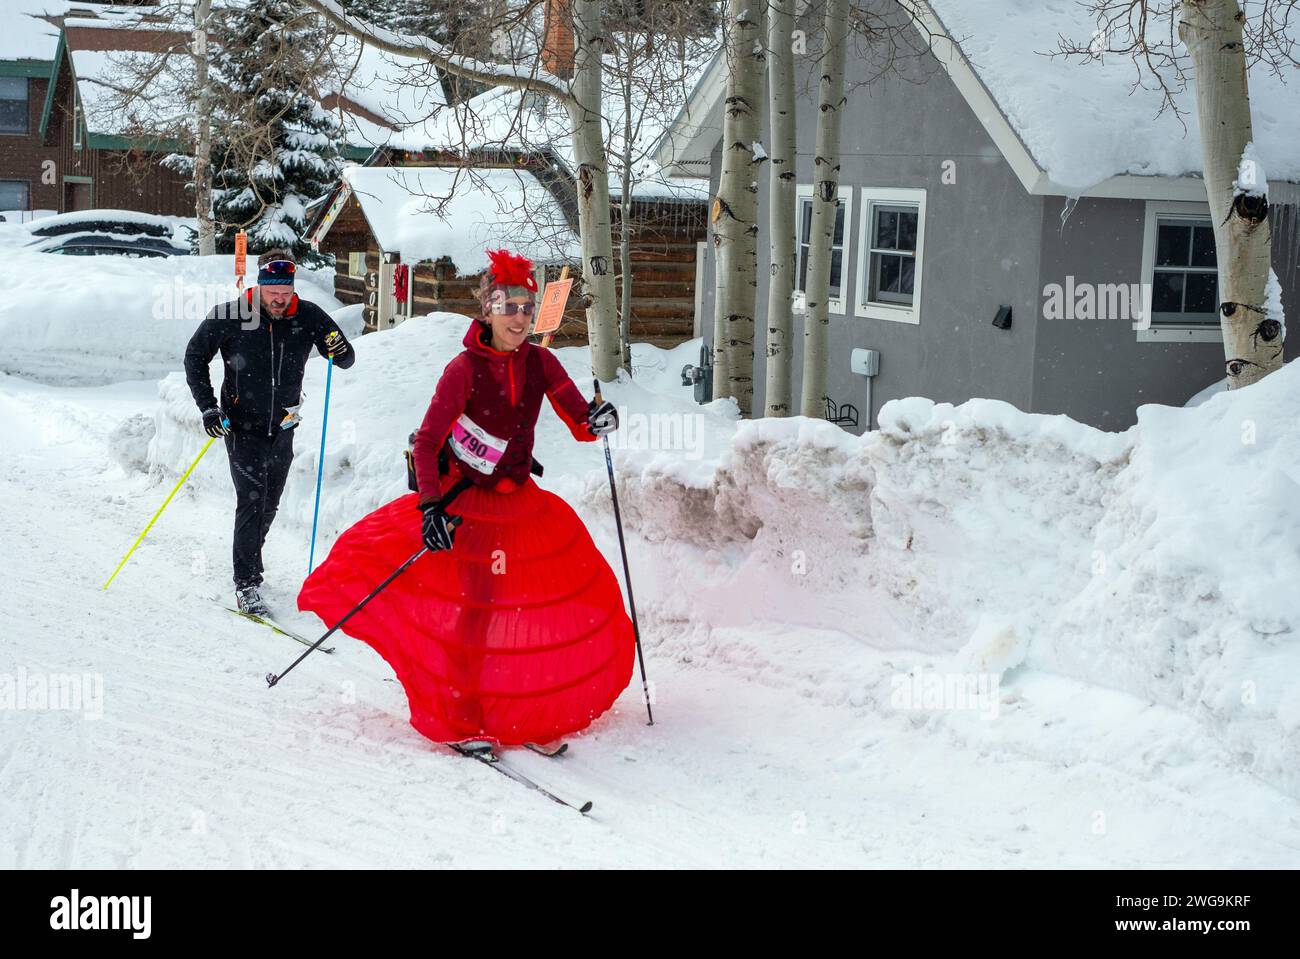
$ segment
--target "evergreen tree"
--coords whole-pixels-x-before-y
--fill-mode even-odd
[[[329,33],[320,18],[285,0],[264,0],[256,4],[227,6],[219,22],[213,69],[220,121],[213,151],[213,207],[218,230],[217,252],[233,252],[236,231],[243,229],[248,233],[250,254],[274,247],[291,248],[302,261],[317,261],[304,236],[307,205],[333,188],[340,168],[343,130],[336,117],[322,108],[314,97],[315,79],[329,69]]]

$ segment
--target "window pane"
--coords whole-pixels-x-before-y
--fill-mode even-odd
[[[833,245],[842,247],[844,238],[844,217],[845,209],[843,203],[837,200],[835,222],[833,238]]]
[[[28,133],[28,114],[26,101],[0,100],[0,132],[9,133]]]
[[[1155,263],[1159,266],[1190,266],[1191,226],[1161,223],[1158,228],[1157,258]]]
[[[892,255],[880,255],[880,280],[879,289],[883,292],[899,292],[900,270],[900,258]]]
[[[808,245],[801,245],[799,257],[799,268],[796,289],[806,292],[806,281],[808,265]]]
[[[28,80],[24,77],[0,77],[0,132],[11,133],[28,133]]]
[[[1153,287],[1153,312],[1182,312],[1182,307],[1184,274],[1178,273],[1156,272],[1154,276]]]
[[[0,210],[27,210],[29,206],[28,201],[28,188],[26,182],[16,181],[0,181]]]
[[[838,300],[840,296],[841,280],[841,272],[843,256],[842,250],[832,250],[832,256],[830,285],[830,296]]]
[[[1211,226],[1199,226],[1194,228],[1191,265],[1201,267],[1215,267],[1217,263],[1215,252],[1214,230]]]
[[[896,213],[886,210],[876,210],[876,236],[872,246],[877,248],[888,249],[896,248],[897,242],[897,223],[898,217]]]
[[[903,258],[902,265],[900,283],[900,292],[910,295],[914,292],[915,258]]]
[[[899,213],[899,240],[898,249],[916,251],[917,226],[918,220],[918,211]]]
[[[812,204],[809,199],[802,199],[800,205],[800,242],[806,244],[810,241],[811,234]]]
[[[1185,282],[1186,297],[1185,302],[1185,309],[1187,313],[1217,314],[1217,275],[1210,273],[1192,273],[1186,275]]]

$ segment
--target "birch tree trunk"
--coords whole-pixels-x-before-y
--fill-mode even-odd
[[[575,102],[570,108],[574,134],[575,159],[578,167],[578,204],[583,262],[583,292],[594,375],[604,383],[614,380],[621,361],[620,340],[614,283],[612,230],[608,176],[602,120],[603,0],[574,0],[572,7],[575,49],[574,77],[572,89]]]
[[[1214,226],[1218,266],[1221,329],[1224,341],[1228,389],[1234,389],[1255,382],[1281,366],[1285,331],[1281,315],[1269,315],[1265,307],[1271,272],[1271,230],[1265,173],[1245,151],[1253,138],[1243,36],[1243,16],[1236,0],[1182,0],[1180,34],[1193,62],[1198,115],[1203,149],[1204,178]]]
[[[828,358],[829,306],[833,240],[838,200],[840,161],[839,150],[848,26],[848,0],[827,0],[824,31],[823,70],[819,86],[819,109],[814,162],[814,190],[805,291],[807,307],[804,335],[805,339],[800,413],[810,417],[824,417]]]
[[[770,0],[767,51],[768,102],[770,123],[769,153],[769,227],[770,273],[767,307],[767,333],[765,375],[765,410],[768,417],[790,416],[792,404],[791,383],[792,359],[790,344],[797,247],[796,218],[797,208],[795,86],[793,54],[792,49],[796,0]]]
[[[620,241],[619,249],[621,278],[621,296],[619,322],[621,350],[621,364],[630,376],[632,371],[630,334],[630,325],[632,306],[632,270],[631,255],[632,217],[633,111],[635,107],[632,101],[632,58],[629,57],[628,68],[623,81],[623,107],[624,111],[623,152],[621,160]]]
[[[763,13],[766,0],[727,0],[726,49],[728,72],[723,138],[722,161],[718,192],[712,204],[711,219],[715,251],[714,398],[735,397],[743,417],[751,414],[753,395],[754,324],[757,288],[757,165],[753,147],[760,134],[763,99]]]
[[[193,55],[195,63],[195,85],[197,102],[195,154],[193,181],[198,232],[198,251],[201,256],[215,255],[215,225],[212,219],[210,163],[211,159],[212,95],[209,79],[209,48],[208,29],[212,0],[197,0],[194,9]]]

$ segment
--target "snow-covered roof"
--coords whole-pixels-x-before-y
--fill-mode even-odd
[[[53,62],[58,43],[59,27],[41,18],[46,16],[55,17],[65,15],[75,5],[67,0],[0,0],[0,60],[28,60],[44,62]]]
[[[564,105],[542,96],[505,87],[495,87],[462,104],[447,107],[417,123],[406,125],[391,137],[388,145],[409,150],[445,149],[453,151],[492,150],[537,152],[547,150],[574,176],[577,169],[570,116]],[[635,117],[641,123],[633,139],[633,196],[686,199],[707,199],[707,185],[668,177],[656,158],[654,147],[673,111],[671,103]],[[612,197],[622,196],[622,183],[616,155],[622,152],[622,103],[612,83],[604,86],[603,113],[610,153],[610,189]],[[687,83],[681,90],[683,100],[692,83]]]
[[[1081,4],[1030,0],[927,0],[928,5],[1041,171],[1058,187],[1075,193],[1122,175],[1176,177],[1201,174],[1202,158],[1193,82],[1175,97],[1186,121],[1186,131],[1171,110],[1160,115],[1161,97],[1151,80],[1134,90],[1135,68],[1129,56],[1109,53],[1100,63],[1044,55],[1058,48],[1061,37],[1086,46],[1099,25]],[[1300,183],[1300,69],[1291,67],[1279,78],[1263,67],[1249,71],[1254,139],[1271,177]],[[1150,23],[1148,33],[1168,37],[1168,22]]]
[[[1201,144],[1196,116],[1194,78],[1176,98],[1187,129],[1170,109],[1161,114],[1161,95],[1150,80],[1135,89],[1136,68],[1126,55],[1107,55],[1102,63],[1047,55],[1058,48],[1062,37],[1086,45],[1098,27],[1084,6],[1072,0],[916,0],[914,21],[932,41],[934,54],[1028,191],[1034,194],[1203,199]],[[1286,69],[1281,79],[1263,67],[1251,70],[1249,79],[1255,142],[1268,175],[1276,181],[1300,182],[1300,69]],[[721,134],[721,104],[726,82],[725,64],[718,57],[660,140],[655,156],[676,177],[708,178],[710,170],[707,161]],[[1147,28],[1168,36],[1168,24]]]
[[[188,97],[194,77],[192,62],[187,54],[167,54],[167,67],[151,79],[147,97],[136,98],[123,109],[121,96],[113,87],[124,84],[123,75],[143,75],[146,68],[157,60],[159,54],[127,50],[70,50],[69,54],[87,129],[90,134],[127,135],[143,130],[154,131],[182,125],[189,115]]]
[[[462,273],[474,273],[487,267],[486,249],[505,246],[538,262],[552,263],[580,257],[580,245],[557,200],[529,172],[506,169],[467,170],[441,167],[350,167],[344,169],[343,180],[360,204],[365,217],[383,251],[400,252],[405,263],[449,257]]]
[[[341,116],[350,144],[380,146],[387,142],[396,128],[418,122],[441,109],[445,104],[445,96],[436,70],[429,62],[414,58],[396,56],[343,34],[334,41],[335,71],[319,92],[343,97]],[[352,105],[359,107],[361,112],[347,109]]]

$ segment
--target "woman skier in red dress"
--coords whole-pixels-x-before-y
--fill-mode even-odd
[[[590,441],[617,428],[617,412],[610,403],[589,404],[550,351],[527,342],[536,290],[531,261],[503,250],[489,252],[490,264],[480,283],[481,312],[464,336],[465,350],[446,366],[415,439],[413,456],[418,491],[381,507],[344,532],[299,593],[299,608],[316,612],[330,627],[423,544],[430,550],[348,622],[344,630],[375,648],[391,665],[408,693],[412,725],[430,739],[474,750],[498,745],[548,742],[586,727],[611,705],[630,680],[634,651],[633,631],[616,578],[573,509],[532,481],[534,429],[544,395],[578,440]]]

